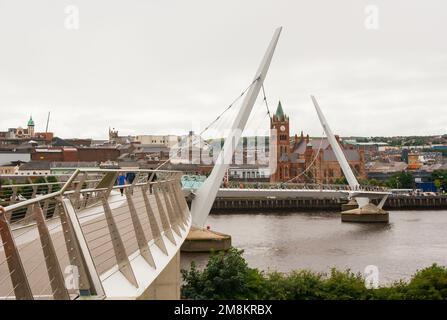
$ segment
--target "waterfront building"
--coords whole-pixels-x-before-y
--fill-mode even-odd
[[[180,137],[179,137],[175,135],[137,135],[139,136],[135,136],[134,142],[139,143],[142,145],[151,146],[151,145],[158,146],[162,146],[170,148],[174,146],[180,141]]]
[[[21,126],[14,128],[10,128],[6,131],[0,132],[0,145],[8,146],[9,145],[19,145],[27,141],[31,140],[37,144],[42,144],[50,142],[53,138],[53,132],[35,132],[35,124],[31,115],[25,128]]]
[[[50,171],[51,166],[50,162],[44,161],[30,161],[30,162],[22,164],[17,172],[18,176],[46,176],[51,174],[51,169]]]
[[[271,118],[271,141],[276,143],[276,158],[277,160],[276,171],[271,173],[270,178],[270,182],[296,182],[333,183],[339,178],[344,176],[329,142],[326,138],[315,138],[311,139],[308,134],[305,137],[302,131],[299,138],[296,134],[291,141],[290,134],[290,126],[289,118],[284,112],[281,102],[279,102],[275,113]],[[341,142],[338,136],[336,137],[354,173],[358,179],[366,179],[364,150],[351,147],[344,146]],[[275,152],[271,145],[270,151]]]
[[[228,172],[230,180],[235,181],[239,181],[268,182],[270,175],[270,171],[269,167],[263,167],[256,165],[243,165],[239,166],[230,166]]]
[[[14,166],[15,165],[0,165],[0,175],[12,175],[17,174],[19,167],[18,165]]]
[[[31,154],[31,160],[36,161],[66,162],[97,162],[116,161],[121,155],[120,149],[114,146],[112,147],[85,147],[81,148],[69,147],[36,148]]]
[[[5,134],[5,138],[10,139],[14,139],[19,138],[17,139],[30,138],[34,138],[35,134],[35,129],[34,131],[35,126],[34,121],[31,116],[28,121],[26,129],[20,126],[16,128],[9,128],[7,132]]]

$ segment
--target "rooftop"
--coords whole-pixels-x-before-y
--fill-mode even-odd
[[[50,170],[50,162],[44,161],[30,161],[30,162],[22,164],[19,168],[19,171],[24,171],[43,170]]]

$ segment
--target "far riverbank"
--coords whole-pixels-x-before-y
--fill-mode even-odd
[[[216,198],[211,213],[219,213],[246,212],[256,212],[260,210],[272,212],[286,211],[290,212],[297,211],[335,211],[340,212],[342,204],[347,203],[347,200],[335,199],[281,199],[261,198]],[[437,196],[392,196],[388,198],[384,206],[385,210],[447,210],[447,195],[439,195]]]

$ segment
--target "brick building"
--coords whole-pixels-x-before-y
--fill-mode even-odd
[[[97,162],[99,163],[109,161],[116,161],[120,155],[120,150],[114,147],[108,148],[92,148],[94,147],[86,148],[64,147],[59,147],[55,148],[39,148],[35,149],[35,151],[31,153],[31,160],[36,161],[66,162]]]
[[[105,148],[103,147],[94,148],[93,146],[89,148],[78,148],[78,161],[84,161],[89,162],[94,161],[98,162],[115,161],[119,158],[120,154],[120,150],[114,147]]]
[[[276,142],[276,146],[270,146],[270,152],[276,152],[277,167],[275,172],[271,173],[270,182],[303,182],[331,184],[336,180],[344,176],[329,142],[326,138],[310,139],[308,135],[305,138],[302,131],[299,138],[296,134],[291,142],[289,127],[289,118],[284,112],[280,101],[277,109],[271,120],[271,142]],[[366,179],[364,155],[364,151],[345,147],[339,142],[342,149],[355,175],[360,179]]]

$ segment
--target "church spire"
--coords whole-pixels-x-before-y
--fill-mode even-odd
[[[32,118],[32,117],[31,115],[27,125],[29,127],[34,127],[34,122]]]
[[[282,106],[281,101],[279,101],[276,112],[275,113],[276,118],[280,121],[284,121],[285,120],[285,116]]]

